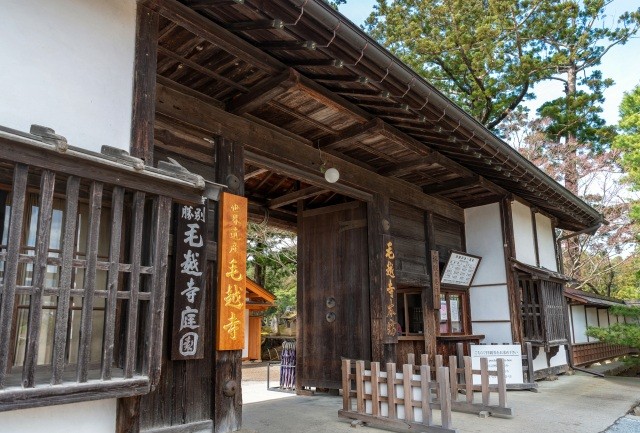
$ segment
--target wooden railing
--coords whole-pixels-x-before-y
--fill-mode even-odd
[[[196,177],[145,167],[142,161],[116,149],[105,148],[102,155],[67,146],[65,139],[43,128],[35,128],[30,135],[0,127],[0,240],[6,239],[0,250],[0,411],[5,410],[99,398],[133,395],[147,392],[159,377],[171,210],[174,197],[183,202],[200,202],[204,183]]]
[[[365,370],[365,362],[345,359],[342,364],[343,409],[339,411],[339,416],[368,424],[391,428],[402,428],[431,433],[453,433],[458,431],[451,426],[451,391],[449,385],[449,369],[441,366],[436,372],[436,381],[431,380],[431,368],[427,365],[420,366],[418,375],[414,375],[414,365],[404,364],[400,372],[396,371],[396,363],[386,363],[386,372],[380,371],[380,363],[372,361],[370,370]],[[433,409],[440,409],[440,425],[436,424]],[[440,396],[437,403],[434,397],[435,392]],[[355,409],[353,404],[355,399]]]
[[[627,355],[633,352],[633,350],[626,346],[617,345],[601,342],[593,342],[589,343],[573,344],[573,364],[577,366],[586,365],[605,360]]]

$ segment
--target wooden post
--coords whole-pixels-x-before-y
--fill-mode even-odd
[[[457,358],[454,354],[449,357],[450,384],[452,401],[457,401],[458,387],[457,363]]]
[[[464,371],[465,382],[466,402],[470,404],[473,403],[474,398],[473,389],[473,374],[471,357],[466,356],[468,357],[464,357]]]
[[[422,423],[428,426],[432,425],[433,421],[432,416],[432,410],[431,405],[432,401],[431,392],[431,376],[429,364],[423,363],[420,367],[421,384],[422,406]]]
[[[351,360],[347,359],[343,359],[342,364],[342,374],[343,396],[343,410],[347,411],[351,411],[351,399],[350,395],[351,391],[351,381],[350,377],[351,367]]]
[[[159,14],[138,3],[135,50],[132,120],[131,143],[130,154],[144,160],[147,165],[153,165],[154,126],[156,93],[156,76]]]
[[[397,320],[396,306],[397,300],[395,280],[388,277],[388,263],[395,267],[394,259],[385,256],[387,246],[392,240],[390,233],[389,198],[374,194],[373,201],[368,203],[367,209],[368,215],[369,265],[370,308],[372,361],[387,362],[396,362],[396,348],[397,338],[395,324]],[[389,327],[393,321],[393,333]],[[389,282],[391,282],[391,286],[388,290]]]
[[[481,382],[482,404],[485,406],[489,405],[490,399],[489,381],[488,360],[487,358],[480,358],[481,370]]]
[[[425,347],[425,353],[434,356],[437,352],[437,345],[436,338],[438,331],[437,317],[439,308],[439,266],[436,272],[435,265],[436,267],[435,259],[439,258],[436,249],[435,235],[432,212],[425,212],[425,232],[427,243],[427,264],[432,287],[423,288],[423,302],[425,302],[427,308],[423,308],[424,337]]]
[[[364,413],[365,404],[364,399],[364,384],[363,375],[365,367],[364,365],[364,361],[358,360],[356,363],[356,377],[355,381],[356,389],[356,409],[358,413]]]
[[[413,414],[413,404],[412,387],[411,385],[413,373],[413,364],[403,364],[403,384],[405,421],[409,422],[413,422],[414,419]]]
[[[379,387],[380,365],[378,362],[371,362],[371,391],[372,413],[373,416],[378,416],[380,412],[380,404]]]
[[[241,379],[241,358],[242,350],[228,351],[215,351],[214,357],[213,370],[214,383],[213,390],[213,417],[215,433],[227,433],[241,428],[242,408]],[[241,143],[235,142],[222,137],[214,137],[216,156],[216,182],[227,185],[229,192],[239,195],[244,195],[244,168],[243,147]],[[217,304],[214,309],[214,319],[217,312]],[[212,294],[216,292],[212,289]]]
[[[396,370],[396,363],[386,363],[387,381],[387,391],[388,411],[388,415],[389,419],[397,419],[396,408],[395,382]]]
[[[502,409],[506,407],[506,387],[505,366],[505,362],[503,358],[497,358],[497,373],[498,385],[499,401],[499,405]]]
[[[448,367],[440,367],[438,370],[438,377],[439,391],[440,397],[439,397],[441,412],[441,419],[443,428],[450,428],[451,424],[451,403],[450,394],[449,371]]]
[[[512,341],[524,341],[523,337],[521,313],[521,296],[516,274],[511,264],[510,259],[515,257],[515,244],[513,226],[511,203],[510,198],[504,198],[500,203],[501,219],[503,235],[504,255],[510,313],[512,337]]]

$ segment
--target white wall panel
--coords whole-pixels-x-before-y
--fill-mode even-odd
[[[540,266],[554,271],[558,271],[555,253],[555,245],[553,229],[551,220],[542,214],[536,213],[536,227],[540,262]]]
[[[71,432],[114,433],[116,426],[116,415],[117,399],[108,399],[46,407],[17,410],[5,412],[0,412],[0,433],[67,433]]]
[[[575,337],[574,343],[585,343],[589,341],[586,335],[586,329],[587,327],[585,315],[585,307],[581,305],[575,305],[571,307],[572,317],[573,331],[574,339]]]
[[[485,335],[485,339],[481,340],[481,343],[512,343],[511,325],[509,321],[505,322],[493,322],[489,323],[485,322],[472,322],[472,333],[476,335]]]
[[[0,125],[28,132],[31,124],[46,125],[67,138],[70,144],[98,151],[103,143],[129,150],[131,121],[133,67],[135,39],[135,0],[68,0],[46,1],[22,0],[1,0],[0,5],[0,101]]]
[[[608,309],[598,309],[598,313],[599,325],[600,327],[605,328],[609,327]]]
[[[534,243],[534,239],[531,212],[530,208],[516,201],[512,201],[512,212],[514,236],[515,245],[516,259],[524,263],[531,265],[536,266]]]
[[[587,326],[594,326],[594,327],[598,326],[598,313],[596,308],[592,307],[587,307],[585,308],[586,310]],[[588,337],[588,341],[590,342],[599,341],[598,339],[592,337]]]
[[[478,255],[482,257],[479,267],[472,285],[493,284],[506,284],[506,277],[499,203],[494,203],[487,205],[465,209],[465,233],[467,253]]]
[[[507,285],[499,285],[495,286],[470,287],[470,300],[472,321],[485,320],[504,320],[509,321],[510,319]]]

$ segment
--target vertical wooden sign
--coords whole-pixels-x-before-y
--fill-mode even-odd
[[[247,202],[247,198],[227,193],[222,193],[220,201],[219,240],[218,244],[219,254],[217,313],[217,327],[216,331],[217,341],[216,348],[221,351],[228,350],[242,350],[244,345],[246,281]]]
[[[205,222],[206,204],[194,206],[186,205],[177,206],[177,221],[174,234],[175,268],[173,304],[172,360],[200,359],[204,357],[203,339],[205,323],[205,283],[204,278],[206,274],[206,226]]]
[[[398,339],[398,332],[397,309],[396,302],[397,298],[395,282],[395,255],[392,241],[390,236],[382,236],[386,242],[384,249],[385,254],[384,257],[385,288],[386,292],[384,305],[385,309],[385,319],[386,327],[383,340],[384,344],[390,344],[397,343]]]
[[[432,283],[433,305],[433,310],[440,310],[440,295],[441,283],[440,279],[439,258],[439,252],[436,250],[431,250],[431,279]]]

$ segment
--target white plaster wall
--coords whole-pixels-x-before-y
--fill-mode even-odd
[[[249,333],[249,310],[245,309],[244,317],[245,321],[244,326],[244,346],[242,352],[242,358],[248,358]]]
[[[603,328],[605,328],[609,327],[609,322],[608,313],[607,309],[598,309],[599,326]]]
[[[506,277],[499,203],[495,203],[487,205],[465,209],[465,233],[467,252],[482,257],[478,270],[473,281],[473,285],[496,284],[506,284]]]
[[[67,0],[45,1],[23,0],[0,0],[0,125],[28,132],[31,124],[45,125],[66,137],[70,144],[97,151],[104,144],[129,150],[130,143],[136,0]]]
[[[511,325],[509,321],[505,321],[503,322],[472,322],[472,332],[476,335],[485,335],[485,338],[480,342],[485,344],[496,343],[500,344],[512,342]]]
[[[585,343],[589,341],[586,335],[586,330],[587,326],[585,316],[585,307],[581,305],[576,306],[571,307],[573,330],[573,334],[575,337],[574,343]]]
[[[501,320],[510,321],[510,316],[508,298],[506,285],[495,285],[497,286],[475,287],[470,287],[471,317],[472,321],[490,320]]]
[[[0,433],[67,433],[71,431],[78,432],[105,433],[114,433],[116,426],[116,399],[109,399],[54,406],[17,410],[5,412],[0,412]]]
[[[530,208],[516,201],[512,201],[512,212],[514,236],[516,259],[524,263],[531,265],[536,266],[533,228]]]
[[[547,353],[541,347],[537,357],[533,361],[533,365],[534,371],[544,370],[548,368],[560,366],[567,365],[567,349],[566,345],[560,346],[557,354],[547,361]]]
[[[598,326],[598,313],[596,308],[594,308],[586,307],[586,321],[587,326],[594,326],[594,327]],[[599,340],[597,339],[592,337],[588,337],[588,342],[594,342]]]
[[[554,234],[551,219],[541,214],[537,213],[535,214],[536,220],[536,224],[538,247],[539,252],[540,266],[554,271],[558,271],[557,263],[555,253],[555,249]]]

